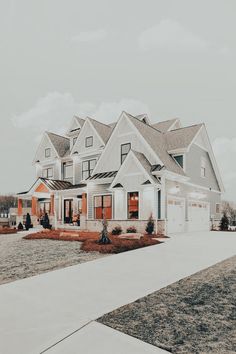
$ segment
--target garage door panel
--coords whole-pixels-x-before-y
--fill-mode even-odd
[[[188,230],[191,231],[204,231],[209,230],[210,226],[210,210],[209,203],[205,202],[195,201],[189,201],[188,204]]]
[[[185,203],[184,199],[169,197],[168,200],[167,205],[167,209],[168,229],[168,233],[172,233],[183,232],[185,228]]]

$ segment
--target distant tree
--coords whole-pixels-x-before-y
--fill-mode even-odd
[[[16,207],[17,205],[17,198],[11,195],[0,195],[0,213],[9,213],[10,208]]]
[[[147,224],[146,229],[145,229],[148,235],[151,235],[154,231],[154,220],[152,216],[152,214],[151,214],[148,220]]]
[[[108,223],[106,219],[104,218],[102,222],[103,226],[103,228],[101,232],[99,241],[97,242],[100,244],[109,244],[111,243],[111,239],[110,241],[108,232],[107,227],[108,229]]]
[[[225,214],[227,213],[224,213],[221,219],[220,225],[220,229],[223,231],[224,231],[228,230],[229,224],[229,219],[227,215]]]
[[[236,211],[235,204],[231,202],[225,201],[223,201],[222,204],[222,208],[223,214],[224,214],[228,217],[230,226],[231,225],[236,225]]]

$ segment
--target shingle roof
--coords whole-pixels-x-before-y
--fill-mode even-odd
[[[106,144],[110,136],[113,129],[110,125],[107,125],[89,117],[89,120],[104,142]]]
[[[157,130],[151,126],[146,124],[129,114],[128,115],[129,117],[132,122],[153,150],[161,160],[167,170],[185,176],[185,174],[183,170],[168,153],[167,150],[165,135]]]
[[[77,116],[74,116],[74,117],[77,121],[81,127],[81,129],[83,125],[85,121],[85,120]]]
[[[63,136],[58,135],[54,133],[48,132],[46,132],[50,140],[53,145],[59,156],[59,157],[63,157],[68,155],[70,150],[70,139]]]
[[[181,128],[174,130],[170,131],[165,134],[167,151],[169,151],[177,149],[183,149],[188,148],[194,138],[201,128],[202,128],[203,124],[196,124],[198,125],[194,125],[187,127]]]
[[[164,133],[168,131],[170,127],[174,124],[175,121],[177,121],[177,118],[169,120],[159,122],[154,124],[152,124],[152,127]]]
[[[152,166],[145,156],[141,153],[134,150],[132,150],[132,151],[136,157],[142,165],[148,174],[149,175],[149,179],[154,183],[159,183],[159,182],[156,178],[156,177],[152,175],[151,170],[152,172]]]

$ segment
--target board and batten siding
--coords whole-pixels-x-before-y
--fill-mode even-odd
[[[94,196],[99,195],[113,195],[111,194],[113,193],[108,190],[109,184],[96,184],[98,185],[93,184],[89,184],[88,187],[87,197],[88,203],[88,219],[90,219],[90,220],[94,218]],[[112,208],[112,213],[114,212],[113,209],[113,205]],[[112,204],[113,202],[113,197],[112,199]]]

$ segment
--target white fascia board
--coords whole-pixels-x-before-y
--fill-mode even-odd
[[[182,183],[183,183],[190,180],[190,177],[186,176],[183,176],[167,170],[162,170],[164,171],[155,171],[151,174],[161,177],[164,177],[171,180],[178,181]]]
[[[177,122],[181,123],[180,122],[180,119],[178,118],[177,117],[167,131],[171,131],[173,127],[174,127]],[[180,125],[181,125],[181,124],[180,123]]]
[[[187,152],[187,149],[185,148],[179,148],[177,149],[170,150],[166,151],[169,152],[167,153],[171,155],[178,154],[183,154]]]

